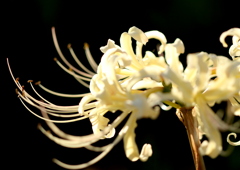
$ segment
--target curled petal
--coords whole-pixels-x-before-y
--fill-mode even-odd
[[[128,159],[130,159],[132,161],[137,161],[139,158],[139,153],[135,140],[135,136],[136,136],[134,131],[137,126],[136,121],[136,117],[133,116],[136,116],[132,114],[130,118],[128,118],[130,119],[128,120],[133,119],[133,120],[127,132],[123,138],[125,153]]]
[[[160,41],[161,43],[160,50],[159,48],[158,54],[162,54],[162,53],[164,50],[167,42],[166,38],[164,34],[158,31],[147,31],[149,32],[145,32],[145,36],[146,35],[148,39],[156,39]],[[142,58],[142,48],[143,44],[138,42],[137,41],[136,54],[139,60],[140,59]]]
[[[102,112],[98,109],[93,109],[95,110],[91,111],[90,116],[89,118],[91,123],[92,123],[92,127],[94,134],[98,134],[99,133],[107,127],[111,125],[108,125],[109,119],[103,116],[104,113],[100,113]],[[106,138],[110,138],[114,136],[115,132],[115,131],[114,127],[109,133],[105,135]]]
[[[229,52],[230,56],[234,57],[235,56],[240,56],[240,42],[236,42],[238,43],[233,44],[229,49]],[[235,37],[234,35],[233,39]],[[240,41],[240,37],[239,40]]]
[[[145,35],[143,31],[138,28],[134,26],[132,27],[128,30],[128,34],[137,41],[145,45],[148,41],[148,37]]]
[[[152,38],[159,40],[162,44],[160,47],[159,52],[158,50],[158,54],[160,54],[164,51],[167,41],[167,40],[164,34],[158,31],[148,31],[150,32],[145,32],[146,35],[149,39]]]
[[[230,29],[222,33],[220,37],[220,41],[224,47],[228,47],[228,46],[225,41],[225,38],[228,36],[238,36],[236,37],[240,38],[240,29],[238,28],[234,28]]]
[[[216,149],[217,146],[215,142],[213,141],[208,142],[207,140],[204,140],[201,145],[199,149],[199,150],[202,156],[203,155],[207,155],[211,157],[212,158],[216,158],[220,153],[222,149],[223,148]]]
[[[182,53],[184,53],[184,46],[183,42],[179,39],[176,39],[174,43],[170,44],[167,44],[165,48],[165,54],[166,54],[165,56],[166,60],[170,67],[172,69],[177,73],[181,73],[183,71],[183,67],[181,62],[179,60],[179,55]]]
[[[121,34],[120,41],[121,47],[130,57],[132,61],[132,66],[138,69],[141,69],[142,67],[142,66],[137,59],[136,54],[135,56],[133,49],[132,50],[132,45],[131,36],[127,33],[125,32]]]
[[[199,149],[200,153],[203,155],[207,155],[211,157],[211,158],[215,158],[221,153],[222,149],[222,142],[221,135],[218,129],[215,125],[213,121],[215,120],[211,119],[211,115],[215,115],[213,112],[205,102],[202,98],[198,98],[196,102],[197,102],[197,106],[195,108],[197,119],[199,125],[205,134],[208,139],[208,141],[206,140],[203,141]]]
[[[229,136],[234,136],[235,140],[237,136],[236,133],[231,133],[229,134],[228,134],[227,138],[227,142],[232,145],[235,146],[240,146],[240,141],[236,142],[232,142],[229,138],[231,137]]]
[[[112,130],[111,128],[111,131],[107,134],[104,136],[107,138],[111,138],[115,135],[116,131],[114,127]],[[108,124],[108,126],[111,126],[111,124]]]
[[[233,57],[234,60],[234,56],[240,56],[240,28],[233,28],[231,29],[230,29],[221,34],[220,38],[220,42],[222,43],[224,47],[227,47],[228,46],[225,41],[225,38],[228,36],[233,36],[232,40],[233,44],[229,49],[229,53],[231,57]]]
[[[107,45],[100,48],[100,49],[104,54],[107,50],[111,49],[116,48],[120,49],[120,47],[114,44],[116,43],[112,40],[110,39],[108,39]]]
[[[150,144],[145,144],[143,145],[139,158],[140,156],[140,160],[144,162],[147,161],[150,156],[152,156],[152,152],[153,154],[152,148]]]

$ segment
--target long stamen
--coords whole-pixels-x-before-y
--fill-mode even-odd
[[[51,90],[47,88],[40,83],[36,84],[45,91],[49,93],[54,95],[63,97],[76,98],[85,97],[83,96],[87,95],[91,93],[77,94],[69,94],[59,93]]]
[[[64,66],[55,58],[54,57],[54,62],[55,60],[57,64],[66,72],[71,75],[75,77],[83,80],[90,81],[91,79],[91,77],[89,78],[84,77],[76,74],[72,71],[69,70]],[[75,71],[72,67],[69,68],[73,69]]]
[[[54,26],[53,28],[52,26],[52,35],[54,44],[57,51],[60,57],[67,66],[72,69],[78,73],[87,77],[92,77],[92,76],[88,74],[77,69],[68,62],[62,53],[59,46],[56,35],[55,30]]]
[[[41,101],[37,100],[31,96],[26,92],[25,91],[25,96],[24,96],[19,93],[18,93],[20,97],[30,104],[32,104],[32,100],[33,101],[39,105],[43,106],[44,107],[51,108],[49,109],[63,110],[67,112],[69,111],[69,110],[73,112],[77,112],[78,105],[77,107],[77,105],[75,106],[60,106],[52,104],[45,103]],[[35,104],[32,106],[36,106]]]
[[[28,80],[28,83],[30,83],[30,85],[35,93],[43,100],[49,104],[53,105],[53,104],[41,96],[35,89],[32,84],[33,80]]]
[[[88,73],[93,76],[95,73],[86,68],[77,57],[72,47],[71,48],[71,44],[68,44],[68,48],[71,54],[75,61],[82,69]]]
[[[25,105],[25,103],[21,100],[23,99],[19,98],[22,103],[27,110],[35,116],[43,120],[56,123],[68,123],[77,121],[82,120],[88,117],[82,117],[74,119],[68,120],[57,120],[47,119],[43,117],[42,117],[35,113]]]
[[[89,85],[82,80],[75,77],[74,77],[78,82],[87,88],[89,88]]]
[[[11,69],[8,58],[7,59],[7,63],[10,74],[17,87],[18,87],[21,91],[22,87],[19,82],[17,77],[17,79],[15,79],[15,78],[11,70]]]
[[[97,72],[98,65],[97,65],[92,56],[89,49],[89,45],[86,43],[84,43],[84,47],[85,53],[90,64],[94,71]]]

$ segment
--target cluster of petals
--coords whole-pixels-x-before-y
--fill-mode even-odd
[[[57,40],[54,27],[52,30],[53,40],[57,51],[64,64],[55,59],[56,63],[65,71],[72,76],[79,82],[90,89],[90,93],[82,94],[64,94],[53,91],[45,87],[39,82],[35,83],[42,89],[52,94],[63,97],[83,97],[78,105],[70,106],[59,106],[47,100],[38,93],[34,87],[31,80],[28,82],[40,100],[33,97],[28,93],[20,83],[19,78],[15,79],[8,62],[10,73],[14,80],[18,88],[17,93],[24,106],[33,114],[41,119],[45,120],[52,132],[45,130],[40,124],[38,127],[45,135],[55,142],[63,146],[71,148],[77,148],[84,147],[90,150],[101,152],[101,154],[89,162],[77,165],[68,165],[54,158],[54,162],[65,168],[74,169],[83,168],[95,163],[104,157],[119,141],[123,139],[126,156],[133,161],[139,160],[146,161],[152,154],[152,149],[151,145],[147,143],[143,145],[140,154],[135,140],[135,129],[137,126],[137,119],[146,118],[156,119],[160,111],[159,106],[166,110],[171,108],[161,103],[155,92],[161,92],[164,88],[162,84],[160,75],[165,69],[167,65],[163,57],[156,57],[152,52],[147,51],[145,56],[142,58],[142,46],[147,43],[148,39],[153,38],[157,39],[162,43],[159,53],[162,53],[166,45],[166,38],[160,31],[152,31],[145,33],[133,26],[129,31],[122,34],[120,40],[121,46],[115,45],[114,40],[109,40],[107,45],[100,50],[104,53],[99,65],[96,64],[92,57],[87,44],[84,45],[85,52],[88,60],[91,66],[94,71],[91,71],[84,66],[76,56],[70,44],[68,46],[69,50],[75,61],[84,72],[76,68],[68,62],[60,50]],[[65,133],[58,128],[54,123],[67,123],[81,120],[88,118],[92,124],[93,134],[82,136],[75,136]],[[115,137],[114,141],[106,146],[98,147],[91,145],[99,140]],[[109,119],[104,116],[107,112],[115,112],[121,110],[121,114],[109,125]],[[127,121],[117,135],[115,135],[116,132],[115,127],[127,118]],[[26,103],[41,110],[42,115],[39,115],[29,108]],[[131,41],[132,38],[136,40],[137,47],[135,54],[132,48]],[[51,120],[49,116],[65,118],[67,120]],[[181,40],[175,44],[181,44]],[[91,82],[89,86],[87,82]]]
[[[202,155],[207,155],[213,158],[217,157],[222,151],[222,141],[220,131],[228,131],[235,132],[229,134],[227,141],[233,145],[239,145],[239,142],[232,142],[229,137],[240,132],[239,127],[226,124],[212,111],[211,106],[222,101],[230,100],[232,115],[240,116],[240,29],[236,27],[225,32],[221,35],[220,40],[226,48],[227,45],[224,40],[228,35],[233,36],[233,43],[229,50],[232,61],[226,57],[202,52],[187,55],[187,66],[185,69],[179,59],[180,54],[184,53],[185,48],[183,43],[180,39],[176,39],[173,43],[167,43],[166,37],[160,31],[154,31],[144,32],[136,27],[131,27],[128,31],[121,34],[120,41],[120,45],[116,45],[114,41],[109,39],[106,46],[99,48],[104,53],[98,66],[92,57],[87,44],[84,47],[88,61],[94,71],[87,69],[77,58],[71,46],[68,46],[70,52],[77,63],[83,71],[78,69],[73,66],[66,60],[59,47],[55,33],[55,28],[52,29],[54,43],[58,53],[64,63],[69,69],[66,68],[60,61],[56,60],[58,65],[83,85],[89,88],[90,93],[72,95],[55,92],[39,84],[40,87],[50,93],[64,97],[83,97],[80,101],[79,105],[69,106],[58,106],[48,101],[37,93],[30,81],[29,82],[34,91],[42,100],[37,100],[27,93],[18,81],[14,77],[10,68],[10,72],[19,90],[18,93],[20,99],[26,108],[35,115],[46,121],[49,127],[55,134],[55,135],[47,131],[39,124],[39,128],[46,136],[60,145],[71,148],[77,148],[84,147],[93,151],[101,152],[97,157],[87,163],[76,165],[69,165],[55,159],[56,163],[66,168],[71,169],[83,168],[95,163],[104,157],[119,141],[123,139],[125,154],[132,161],[140,160],[145,162],[152,154],[152,148],[150,144],[143,144],[140,154],[135,139],[135,129],[137,126],[137,120],[144,118],[156,119],[160,112],[160,108],[167,110],[174,106],[177,110],[183,108],[194,108],[192,113],[198,124],[199,128],[199,139],[204,134],[207,139],[201,142],[199,150]],[[93,133],[85,136],[75,136],[67,134],[60,130],[54,123],[60,123],[71,122],[81,120],[87,118],[91,121]],[[152,38],[159,40],[162,44],[159,48],[157,57],[152,51],[146,51],[144,56],[142,56],[142,47]],[[113,142],[105,146],[97,147],[92,144],[102,139],[107,140],[106,138],[114,138]],[[116,113],[118,110],[122,113],[115,119],[110,121],[106,116],[106,113]],[[25,103],[27,103],[41,110],[43,116],[40,116],[29,109]],[[117,135],[116,127],[127,118],[127,120]],[[64,117],[68,120],[51,120],[48,115],[59,117]],[[132,42],[133,38],[136,42],[136,47],[133,51]]]

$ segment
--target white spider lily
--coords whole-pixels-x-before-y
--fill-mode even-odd
[[[230,29],[221,34],[220,39],[221,42],[224,47],[227,47],[227,45],[225,41],[225,38],[228,36],[233,36],[232,40],[233,44],[232,45],[229,49],[229,53],[230,55],[233,59],[233,61],[237,63],[240,62],[240,28],[233,28],[231,29]],[[240,88],[239,91],[234,95],[232,99],[230,99],[231,103],[232,103],[233,107],[237,108],[240,107]],[[238,67],[238,70],[235,70],[236,74],[236,77],[239,81],[240,77],[240,67]],[[237,110],[236,112],[237,116],[239,113],[238,109],[234,109]]]
[[[152,52],[147,51],[145,56],[142,58],[142,45],[146,43],[150,37],[157,39],[162,43],[159,53],[163,52],[166,45],[166,39],[164,35],[157,31],[152,31],[144,33],[136,27],[131,27],[127,33],[123,33],[120,38],[121,46],[115,45],[114,41],[109,40],[107,46],[100,48],[104,54],[99,65],[95,63],[92,57],[87,44],[84,45],[87,58],[93,70],[93,72],[88,69],[79,61],[70,45],[68,47],[74,59],[83,71],[79,70],[73,66],[66,60],[59,47],[55,33],[55,28],[52,29],[53,40],[57,51],[64,64],[70,68],[68,69],[59,61],[55,59],[58,65],[65,71],[71,75],[84,86],[89,87],[91,93],[75,95],[58,93],[48,89],[39,83],[38,85],[44,90],[52,94],[64,97],[83,97],[78,106],[58,106],[48,101],[38,94],[34,88],[31,80],[29,82],[34,91],[43,101],[37,100],[26,92],[20,84],[18,80],[15,79],[9,66],[10,72],[16,84],[19,89],[18,94],[24,106],[32,113],[36,116],[46,121],[49,127],[56,135],[46,131],[40,124],[39,128],[48,138],[65,147],[76,148],[84,147],[90,150],[102,152],[100,155],[87,163],[76,165],[67,165],[55,159],[54,161],[61,166],[72,169],[84,168],[100,160],[123,138],[126,155],[130,160],[135,161],[139,159],[145,162],[152,154],[151,144],[144,144],[140,155],[135,141],[135,136],[136,120],[143,118],[147,118],[156,119],[159,114],[159,108],[153,106],[160,105],[164,110],[171,109],[160,102],[167,99],[168,95],[162,98],[156,97],[157,93],[159,95],[164,88],[162,84],[160,75],[167,66],[163,57],[156,57]],[[60,123],[77,121],[88,118],[92,124],[93,134],[82,136],[75,136],[67,134],[60,130],[54,123]],[[96,147],[91,145],[101,139],[115,137],[113,143],[100,147]],[[118,110],[122,111],[121,115],[119,116],[109,124],[109,119],[103,116],[109,111],[113,113]],[[116,137],[115,127],[119,125],[129,114],[129,118]],[[25,102],[41,110],[44,117],[38,115],[28,108]],[[131,44],[131,37],[137,41],[136,54],[133,51]],[[48,115],[67,118],[69,120],[53,120],[49,119]],[[85,83],[90,81],[90,85]]]
[[[163,77],[167,79],[173,84],[171,92],[173,99],[180,103],[185,107],[194,107],[195,113],[194,117],[196,118],[201,130],[208,139],[202,142],[202,144],[199,149],[202,155],[209,155],[212,159],[218,156],[222,150],[222,143],[221,136],[219,130],[226,130],[230,128],[230,127],[217,117],[214,113],[210,108],[208,104],[213,104],[220,101],[228,99],[236,94],[240,88],[240,84],[239,79],[235,78],[238,74],[238,70],[240,66],[240,62],[234,62],[230,60],[226,59],[226,60],[221,57],[217,57],[215,64],[217,64],[216,70],[216,74],[217,78],[215,80],[211,80],[212,75],[212,69],[208,65],[208,61],[211,57],[206,53],[200,52],[202,53],[191,54],[187,56],[187,65],[186,69],[182,73],[171,68],[168,68],[165,73],[162,73]],[[222,60],[224,60],[224,66]]]
[[[220,39],[221,42],[224,47],[226,47],[228,46],[225,41],[225,38],[228,36],[233,36],[232,39],[232,44],[230,48],[229,49],[229,53],[231,57],[232,57],[234,61],[239,61],[240,63],[240,28],[233,28],[231,29],[230,29],[221,34]],[[230,101],[232,105],[231,111],[237,116],[240,116],[240,88],[238,92],[231,98],[230,97]],[[234,135],[235,139],[237,135],[234,133],[230,133],[227,138],[228,143],[232,145],[236,146],[240,145],[240,141],[236,142],[234,142],[230,141],[229,137]],[[239,79],[240,79],[240,66],[238,70],[238,75],[235,77]]]
[[[221,119],[214,114],[210,107],[216,103],[229,99],[233,105],[232,110],[235,115],[239,115],[240,87],[240,63],[239,58],[234,58],[234,60],[230,60],[225,57],[212,54],[208,54],[204,52],[187,55],[187,66],[184,71],[182,64],[179,60],[179,55],[184,52],[184,47],[183,43],[180,39],[176,39],[174,43],[168,44],[164,35],[158,31],[150,31],[145,33],[136,27],[131,27],[128,31],[121,34],[120,41],[120,46],[115,44],[114,40],[109,40],[106,46],[99,48],[104,53],[98,66],[92,57],[87,44],[84,45],[85,52],[88,60],[91,66],[94,71],[90,71],[79,61],[70,45],[68,47],[74,59],[81,69],[77,69],[66,60],[59,47],[55,33],[55,29],[52,28],[53,40],[57,51],[64,64],[56,59],[55,60],[62,69],[71,75],[84,86],[90,88],[90,93],[82,94],[64,94],[52,91],[40,84],[38,85],[43,89],[52,94],[64,97],[83,97],[78,105],[70,106],[58,106],[48,101],[37,93],[30,81],[29,82],[34,91],[43,101],[38,100],[34,98],[26,92],[17,79],[15,79],[9,66],[10,72],[19,90],[17,93],[24,106],[32,113],[38,117],[45,120],[49,127],[56,135],[46,131],[43,127],[39,125],[39,129],[50,139],[63,146],[71,148],[79,148],[84,147],[92,151],[101,152],[98,156],[89,162],[77,165],[68,165],[54,158],[54,162],[63,167],[69,169],[80,169],[92,165],[104,157],[119,141],[123,139],[125,154],[132,161],[140,160],[145,162],[152,154],[152,148],[150,144],[144,144],[140,154],[135,139],[135,129],[137,126],[137,120],[144,118],[156,119],[160,112],[158,105],[164,110],[168,110],[172,106],[177,108],[177,114],[184,124],[189,134],[189,138],[192,143],[195,142],[196,147],[192,146],[193,152],[201,153],[203,155],[208,155],[213,158],[217,157],[222,150],[222,142],[219,130],[231,130],[238,133],[240,130],[224,123]],[[60,130],[54,123],[60,123],[71,122],[80,120],[89,118],[92,125],[93,134],[82,136],[75,136],[67,134]],[[220,39],[223,44],[226,36],[233,35],[233,44],[230,49],[230,55],[235,56],[239,56],[239,29],[232,29],[223,34]],[[162,42],[158,52],[159,57],[155,56],[152,52],[148,51],[142,57],[142,46],[146,44],[150,38],[154,38]],[[93,146],[94,143],[104,138],[114,138],[113,142],[107,145],[99,147]],[[106,117],[106,113],[110,112],[113,114],[117,111],[121,111],[121,114],[115,119],[111,121]],[[28,108],[25,102],[41,110],[43,116],[38,115]],[[67,118],[67,120],[53,120],[49,119],[48,115]],[[118,133],[115,129],[125,118],[127,120]],[[201,158],[195,154],[195,165],[204,168],[204,165],[198,165]],[[236,138],[236,133],[229,134],[228,138],[228,142],[233,145],[239,145],[239,143],[230,141],[229,136],[233,134]],[[136,51],[133,50],[131,42],[132,38],[136,41]],[[204,135],[209,139],[200,143],[199,138]],[[164,51],[165,58],[161,55]],[[163,102],[171,106],[166,106],[162,102]],[[64,66],[65,64],[69,69]]]
[[[151,148],[149,144],[144,145],[142,152],[139,154],[135,141],[135,133],[134,131],[137,125],[136,123],[137,119],[148,118],[156,119],[159,113],[159,108],[152,109],[153,106],[157,105],[161,105],[160,100],[154,100],[154,93],[162,90],[163,88],[160,77],[158,76],[164,69],[167,66],[163,59],[158,60],[159,59],[152,54],[149,55],[153,58],[148,57],[148,61],[136,56],[132,50],[131,41],[131,36],[137,40],[137,50],[141,49],[143,44],[148,40],[147,35],[154,37],[152,32],[146,33],[146,35],[136,27],[129,28],[129,33],[123,33],[120,38],[121,46],[116,46],[113,40],[108,40],[108,44],[104,47],[100,48],[104,54],[98,67],[97,74],[94,75],[90,83],[90,88],[91,94],[83,98],[79,105],[79,113],[83,115],[85,114],[85,104],[95,100],[96,107],[90,111],[90,120],[92,123],[94,133],[98,133],[108,126],[108,119],[103,116],[109,111],[114,112],[119,110],[125,113],[119,116],[124,118],[126,113],[131,114],[128,120],[131,120],[131,124],[123,137],[125,151],[127,156],[130,160],[135,161],[139,159],[143,161],[147,160],[148,156],[151,156],[152,151],[150,151]],[[156,35],[155,36],[165,43],[166,41],[162,34],[155,31]],[[152,62],[150,59],[157,60],[159,62]],[[138,90],[143,88],[148,89],[144,91]],[[111,135],[104,137],[113,137]],[[114,134],[114,131],[109,133]],[[92,113],[97,113],[92,115]]]

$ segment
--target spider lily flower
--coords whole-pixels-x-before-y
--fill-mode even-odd
[[[232,43],[233,43],[229,49],[229,53],[230,55],[233,59],[233,61],[238,62],[240,62],[240,28],[233,28],[231,29],[230,29],[221,34],[220,39],[220,41],[224,47],[226,47],[228,46],[225,41],[225,38],[228,36],[233,36],[232,39]],[[235,109],[240,107],[240,88],[239,91],[235,94],[233,98],[231,99],[230,100],[234,108],[235,111],[237,112],[233,111],[237,114],[235,115],[239,115],[239,109]],[[239,73],[236,76],[237,79],[240,79],[240,67],[237,72]]]
[[[157,31],[152,31],[144,33],[136,27],[131,27],[129,31],[122,34],[120,40],[121,46],[115,45],[114,41],[109,40],[107,46],[101,48],[101,51],[104,53],[100,64],[98,66],[93,60],[87,44],[85,44],[85,52],[90,64],[95,72],[89,70],[79,61],[70,45],[68,47],[73,57],[84,72],[79,70],[73,66],[66,60],[59,47],[55,33],[55,28],[52,29],[53,40],[57,51],[64,64],[70,68],[70,71],[59,61],[55,59],[58,65],[65,71],[71,75],[84,86],[89,87],[91,93],[75,95],[58,93],[48,89],[39,83],[39,87],[52,94],[64,97],[83,97],[79,105],[69,106],[59,106],[52,103],[41,96],[35,89],[30,80],[29,82],[33,90],[42,100],[38,100],[33,97],[25,90],[18,80],[14,78],[8,62],[8,64],[11,75],[15,82],[19,90],[17,92],[20,100],[27,109],[36,116],[46,121],[49,127],[56,135],[46,131],[40,124],[39,128],[48,138],[65,147],[76,148],[84,147],[90,150],[102,152],[100,155],[87,163],[74,166],[65,164],[55,159],[56,163],[66,168],[73,169],[86,167],[100,160],[123,138],[124,143],[124,147],[126,155],[130,160],[135,161],[139,159],[145,162],[152,154],[151,144],[144,144],[140,154],[135,141],[135,129],[137,125],[136,120],[143,118],[147,118],[156,119],[159,114],[159,108],[154,106],[159,105],[166,110],[171,108],[162,104],[161,100],[167,100],[168,94],[159,99],[159,95],[165,88],[162,83],[160,75],[168,65],[163,57],[156,57],[152,52],[147,51],[145,56],[142,58],[142,46],[151,38],[158,39],[162,44],[159,51],[159,55],[164,51],[167,46],[165,36],[161,33]],[[75,136],[67,134],[60,130],[54,123],[66,123],[80,120],[88,118],[92,124],[93,134],[82,136]],[[96,147],[91,145],[101,139],[107,138],[111,138],[115,136],[113,143],[100,147]],[[110,125],[109,119],[104,116],[107,112],[115,112],[118,110],[122,111],[121,115],[116,118]],[[116,137],[116,134],[115,127],[119,125],[127,116],[129,118]],[[43,116],[38,115],[27,107],[26,103],[41,110]],[[137,41],[136,54],[133,51],[131,44],[131,37]],[[59,117],[63,117],[69,120],[53,120],[49,119],[48,115]],[[173,66],[177,61],[167,61]],[[182,41],[177,41],[176,46],[180,45]],[[90,82],[90,86],[84,81]],[[178,54],[174,56],[178,58]]]
[[[233,62],[227,59],[220,56],[218,57],[202,52],[201,53],[191,54],[187,55],[187,65],[186,69],[182,72],[178,72],[170,68],[167,69],[162,75],[164,78],[169,80],[173,85],[171,91],[174,100],[181,104],[184,108],[189,108],[193,107],[194,113],[193,117],[197,120],[197,124],[200,128],[200,129],[208,139],[203,141],[199,149],[200,153],[203,155],[207,155],[213,158],[217,157],[222,150],[222,143],[221,136],[219,130],[230,130],[233,128],[226,124],[218,117],[214,113],[209,106],[209,104],[212,105],[216,102],[228,99],[236,94],[240,88],[240,84],[239,79],[235,78],[238,74],[238,70],[240,66],[240,62]],[[208,59],[212,60],[216,61],[214,67],[216,67],[215,73],[217,78],[212,81],[212,68],[209,67]]]
[[[159,65],[153,62],[151,64],[151,59],[147,62],[139,56],[138,60],[136,56],[133,52],[130,41],[130,35],[133,34],[137,41],[137,50],[141,49],[141,43],[144,44],[146,40],[146,35],[147,35],[154,37],[152,32],[144,34],[142,31],[135,27],[131,27],[128,33],[123,33],[120,38],[121,46],[115,45],[114,41],[109,40],[107,46],[100,48],[104,54],[98,67],[97,74],[94,75],[90,83],[90,87],[91,95],[85,96],[81,101],[79,105],[79,113],[85,116],[85,104],[95,100],[96,105],[97,106],[90,111],[89,117],[93,127],[93,132],[97,134],[109,125],[108,123],[108,119],[104,117],[105,113],[119,110],[123,112],[119,118],[124,119],[129,113],[130,115],[129,119],[131,123],[123,138],[125,151],[126,155],[130,160],[135,161],[139,159],[145,162],[152,153],[150,144],[145,144],[140,155],[135,142],[135,135],[134,131],[137,125],[136,123],[137,119],[148,118],[156,119],[159,113],[159,108],[152,109],[152,107],[158,104],[161,104],[159,100],[153,100],[156,98],[154,92],[159,92],[163,87],[160,81],[160,77],[156,75],[156,69],[161,73],[166,65],[163,60],[159,60]],[[157,31],[155,37],[164,37],[161,33]],[[154,55],[150,55],[153,59],[158,60]],[[104,137],[112,137],[113,133],[109,133],[112,135]],[[143,88],[148,90],[141,91]]]
[[[232,44],[230,48],[229,49],[229,53],[231,57],[232,57],[234,61],[240,61],[240,28],[234,28],[230,29],[221,34],[220,39],[220,41],[224,47],[226,47],[228,46],[225,41],[225,38],[228,36],[233,36],[232,39]],[[238,92],[238,93],[233,96],[230,100],[232,105],[232,111],[236,116],[240,116],[240,88]],[[230,133],[227,138],[228,143],[232,145],[236,146],[240,145],[240,141],[236,142],[232,142],[229,137],[232,136],[234,136],[236,139],[236,135],[237,137],[236,133]],[[239,67],[238,74],[237,78],[240,79],[240,69]]]

